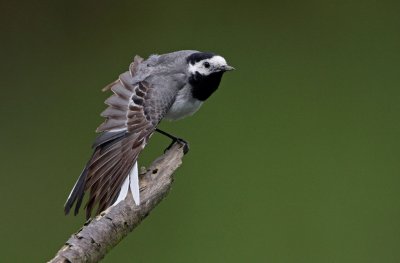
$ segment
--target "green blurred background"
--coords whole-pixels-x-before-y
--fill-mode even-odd
[[[396,1],[217,1],[3,1],[0,5],[1,46],[0,50],[1,94],[1,206],[0,242],[2,262],[42,262],[51,258],[67,239],[85,221],[82,213],[77,217],[63,215],[63,204],[81,170],[91,153],[90,145],[95,137],[94,130],[102,120],[98,114],[105,108],[103,101],[108,95],[99,91],[126,69],[136,53],[144,57],[154,53],[163,53],[184,49],[214,51],[224,56],[238,70],[225,76],[219,89],[195,116],[176,123],[163,123],[161,127],[190,141],[191,149],[177,173],[171,193],[136,230],[106,256],[104,262],[394,262],[400,262],[400,161],[400,89],[400,3]],[[163,151],[170,141],[156,134],[140,160],[145,166]]]

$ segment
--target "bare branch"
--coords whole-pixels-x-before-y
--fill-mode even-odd
[[[182,164],[183,148],[179,143],[175,143],[165,154],[156,159],[148,169],[145,174],[141,175],[140,180],[141,198],[142,202],[140,206],[136,206],[130,193],[128,195],[126,199],[117,205],[106,210],[96,217],[86,222],[82,228],[76,233],[71,236],[64,246],[60,249],[56,255],[49,263],[60,262],[66,263],[69,262],[97,262],[103,258],[107,252],[113,248],[146,217],[169,192],[173,179],[173,173]]]

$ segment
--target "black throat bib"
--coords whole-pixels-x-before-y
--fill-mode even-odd
[[[189,79],[189,83],[191,84],[192,88],[192,93],[193,97],[201,101],[205,101],[219,86],[223,73],[222,71],[218,72],[215,72],[209,75],[205,76],[197,72],[196,73],[191,75]]]

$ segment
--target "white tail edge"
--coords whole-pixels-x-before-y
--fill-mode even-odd
[[[139,187],[138,170],[138,165],[136,161],[131,171],[126,178],[122,186],[119,194],[117,200],[113,203],[112,207],[116,205],[120,202],[125,199],[128,193],[129,188],[130,188],[134,201],[136,205],[140,205],[140,191]]]
[[[114,206],[118,204],[120,202],[126,198],[128,192],[129,186],[129,175],[128,175],[125,180],[122,186],[119,194],[117,199],[112,206]]]
[[[132,194],[134,200],[137,206],[141,205],[140,204],[140,196],[139,181],[138,164],[136,161],[129,176],[130,178],[130,187]]]

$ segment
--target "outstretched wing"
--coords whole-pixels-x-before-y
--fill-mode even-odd
[[[145,146],[149,138],[174,101],[177,92],[184,84],[177,75],[166,75],[158,74],[152,75],[140,82],[132,82],[136,67],[131,65],[130,71],[123,73],[118,80],[108,86],[115,93],[104,102],[110,106],[100,115],[106,118],[105,122],[98,127],[97,132],[102,132],[93,144],[94,152],[73,189],[65,205],[65,212],[67,215],[76,200],[75,214],[77,214],[82,202],[85,192],[89,190],[89,198],[86,206],[86,216],[90,217],[93,208],[98,205],[97,213],[109,207],[116,199],[124,181],[134,165],[140,152]]]

